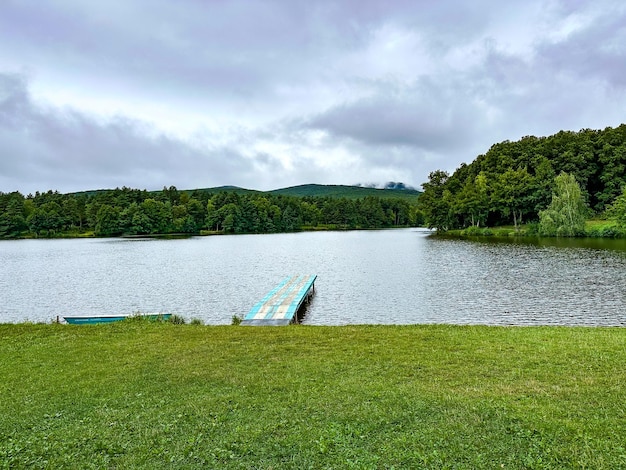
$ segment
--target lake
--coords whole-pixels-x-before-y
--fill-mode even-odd
[[[233,315],[245,315],[250,308],[286,276],[296,274],[317,274],[316,291],[302,322],[313,325],[372,324],[420,324],[431,323],[511,325],[585,325],[626,326],[626,240],[528,240],[521,243],[491,239],[472,241],[434,237],[423,228],[375,231],[313,232],[285,234],[196,237],[176,240],[150,239],[85,239],[0,241],[0,322],[51,322],[57,315],[150,312],[176,313],[187,319],[197,318],[208,324],[230,324]]]

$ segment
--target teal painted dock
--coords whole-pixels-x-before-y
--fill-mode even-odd
[[[256,304],[244,318],[240,325],[257,326],[263,326],[261,325],[274,326],[287,325],[296,320],[296,316],[298,311],[304,302],[314,291],[314,283],[317,277],[316,275],[301,275],[286,278],[264,297],[261,301]]]

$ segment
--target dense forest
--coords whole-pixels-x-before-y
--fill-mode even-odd
[[[209,190],[179,191],[174,186],[158,192],[125,188],[120,189],[71,194],[62,194],[51,191],[25,196],[18,192],[0,193],[0,238],[75,236],[82,234],[93,234],[97,236],[140,235],[181,233],[196,234],[204,232],[219,233],[267,233],[293,231],[322,227],[334,229],[379,228],[415,225],[424,222],[416,205],[404,198],[375,197],[369,196],[358,199],[339,197],[297,197],[250,191],[224,190],[213,192]]]
[[[523,222],[538,222],[542,213],[547,214],[546,210],[552,203],[559,175],[571,175],[580,189],[580,196],[588,216],[610,216],[614,208],[621,204],[622,192],[626,184],[626,124],[615,128],[609,127],[603,130],[584,129],[578,132],[562,131],[550,137],[525,137],[515,142],[507,141],[493,145],[486,154],[478,156],[471,164],[463,164],[451,175],[443,171],[434,171],[429,176],[429,181],[423,185],[424,191],[420,198],[420,205],[428,225],[439,230],[443,230],[485,226],[518,225]]]

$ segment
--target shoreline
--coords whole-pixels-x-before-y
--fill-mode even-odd
[[[533,223],[523,224],[516,227],[512,226],[486,227],[477,227],[473,226],[462,229],[454,229],[439,233],[435,232],[436,236],[467,238],[500,238],[523,239],[582,239],[586,238],[595,239],[626,239],[626,229],[620,229],[615,222],[611,220],[590,219],[586,221],[584,233],[570,237],[540,235],[538,231],[538,223]]]
[[[265,235],[294,233],[315,232],[332,232],[365,231],[394,230],[407,229],[413,228],[418,229],[431,230],[426,227],[405,225],[399,226],[367,228],[332,225],[306,226],[298,230],[275,232],[242,232],[232,233],[221,231],[202,230],[196,233],[165,233],[143,234],[126,234],[110,236],[95,235],[93,231],[89,231],[77,234],[72,232],[66,233],[55,234],[51,236],[43,236],[27,235],[16,237],[4,238],[0,238],[0,241],[29,240],[79,239],[89,238],[90,239],[151,239],[155,238],[162,239],[181,239],[195,237],[224,236],[227,235]]]

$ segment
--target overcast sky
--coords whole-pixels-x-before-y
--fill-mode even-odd
[[[150,190],[173,185],[181,189],[230,185],[265,190],[307,183],[338,184],[400,182],[419,187],[434,169],[452,170],[486,152],[493,143],[534,135],[550,135],[560,130],[600,129],[626,122],[626,2],[618,1],[385,0],[316,1],[308,0],[0,0],[0,192],[58,189],[62,192],[125,186]]]

